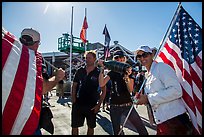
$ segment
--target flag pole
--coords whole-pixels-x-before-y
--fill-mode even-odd
[[[155,60],[157,56],[157,55],[159,52],[161,48],[162,46],[163,48],[164,42],[169,34],[170,32],[170,28],[172,28],[172,26],[175,21],[176,17],[177,17],[180,10],[181,5],[181,1],[180,3],[179,1],[178,6],[175,13],[174,14],[173,19],[172,19],[170,24],[164,36],[163,37],[163,38],[160,44],[159,48],[155,54],[154,59]]]
[[[85,15],[87,21],[87,11],[85,7]],[[85,53],[87,49],[86,44],[87,43],[84,43],[85,47]],[[85,37],[87,40],[87,33],[85,33]],[[86,31],[87,31],[87,30],[86,29]]]
[[[163,38],[159,48],[156,53],[153,60],[155,60],[159,52],[159,51],[164,43],[164,41],[169,34],[174,22],[175,22],[175,20],[177,17],[180,10],[181,4],[181,2],[179,2],[178,6],[172,20],[171,21],[171,22]],[[134,101],[132,105],[132,106],[129,111],[128,115],[127,115],[125,120],[118,134],[119,136],[122,131],[129,117],[130,113],[134,107],[133,108],[134,105]],[[139,91],[137,92],[140,93],[147,79],[145,79],[142,84]]]
[[[71,72],[72,68],[71,70],[72,64],[72,53],[73,39],[73,33],[72,35],[73,27],[73,7],[72,5],[72,9],[71,22],[71,38],[70,45],[71,43],[70,48],[70,64],[69,69],[70,67],[69,74],[69,81],[71,84]]]
[[[58,68],[56,67],[48,61],[44,59],[46,58],[43,57],[43,61],[45,62],[53,68],[53,69],[58,70]]]
[[[105,51],[104,49],[105,54],[104,61],[106,61],[106,52],[107,48],[106,50],[107,47],[105,47]],[[106,44],[105,45],[106,41],[105,39],[104,46],[106,46]],[[106,23],[105,26],[106,28]]]

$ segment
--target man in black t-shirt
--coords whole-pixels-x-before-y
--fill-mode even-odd
[[[94,66],[94,62],[96,61],[96,56],[95,52],[91,51],[90,51],[85,55],[86,59],[86,66],[79,69],[77,71],[74,78],[72,88],[72,105],[73,103],[71,115],[72,120],[71,121],[72,131],[72,135],[78,135],[79,133],[78,128],[82,126],[83,126],[85,118],[86,118],[88,128],[87,135],[93,135],[94,133],[94,129],[96,126],[96,114],[100,108],[100,106],[103,101],[105,97],[105,91],[106,93],[105,87],[101,87],[102,91],[99,100],[98,99],[98,93],[99,83],[98,79],[100,71]]]
[[[131,95],[133,91],[134,85],[134,81],[133,77],[131,77],[132,72],[132,68],[128,68],[125,73],[120,73],[112,71],[112,70],[104,77],[103,71],[104,67],[103,62],[102,60],[98,60],[98,65],[101,66],[101,72],[99,76],[99,82],[100,86],[102,86],[106,85],[109,80],[110,80],[112,84],[112,88],[110,99],[110,114],[114,135],[118,135],[120,131],[121,119],[124,114],[126,117],[132,105]],[[132,109],[132,111],[130,115],[128,120],[134,125],[140,135],[146,135],[148,134],[146,129],[140,117],[135,109]],[[122,51],[117,49],[114,53],[113,60],[125,63],[126,61],[126,57]],[[120,136],[124,134],[123,130],[120,134]]]

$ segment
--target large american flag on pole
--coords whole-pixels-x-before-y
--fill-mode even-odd
[[[15,36],[2,28],[2,134],[7,135],[33,135],[38,125],[40,116],[42,91],[42,85],[43,81],[42,74],[42,57],[40,53],[30,50],[25,46],[21,44]]]
[[[184,9],[181,5],[178,15],[175,20],[175,22],[172,27],[163,48],[161,50],[158,55],[156,59],[157,62],[163,62],[169,64],[176,72],[177,77],[178,77],[183,90],[183,94],[182,98],[186,107],[192,122],[195,129],[195,134],[202,134],[202,30],[200,27],[193,19]]]

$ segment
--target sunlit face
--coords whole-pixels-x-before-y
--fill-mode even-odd
[[[152,55],[153,54],[142,51],[138,51],[137,56],[137,61],[138,59],[141,63],[141,64],[147,68],[149,68],[150,67],[153,60],[152,59]]]
[[[86,62],[87,66],[95,65],[94,64],[94,63],[96,60],[96,58],[90,53],[89,52],[86,56]]]

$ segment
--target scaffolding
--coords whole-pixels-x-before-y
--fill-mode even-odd
[[[71,40],[71,35],[67,33],[64,33],[62,37],[58,38],[58,50],[61,52],[69,53],[70,52]],[[80,54],[85,52],[85,45],[81,40],[80,38],[74,37],[73,38],[73,42],[72,53],[80,53]]]

